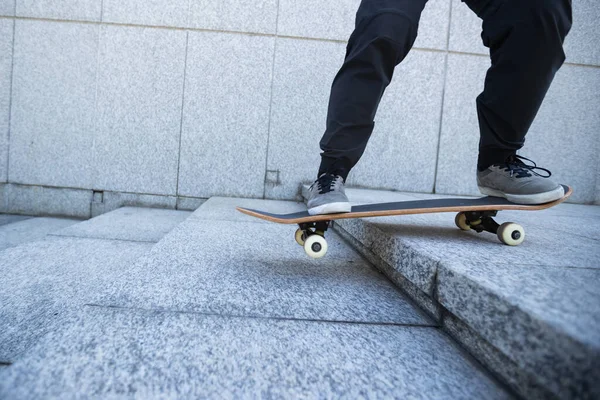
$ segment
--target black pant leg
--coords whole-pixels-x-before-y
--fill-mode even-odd
[[[476,100],[480,129],[480,138],[478,168],[482,170],[495,163],[501,163],[523,146],[526,135],[538,111],[556,73],[564,62],[563,41],[572,24],[571,7],[571,0],[489,0],[486,4],[484,15],[479,14],[483,19],[483,42],[490,50],[491,66],[487,72],[484,89]],[[465,0],[473,10],[470,3],[476,3],[481,7],[482,0]]]
[[[355,29],[351,36],[347,47],[345,60],[332,84],[325,132],[320,142],[322,151],[319,173],[330,172],[342,175],[344,179],[363,154],[374,127],[374,118],[385,89],[391,81],[395,67],[403,60],[411,48],[416,38],[419,19],[427,0],[363,0],[357,12]]]

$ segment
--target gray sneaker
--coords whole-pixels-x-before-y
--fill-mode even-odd
[[[516,155],[509,157],[504,164],[495,164],[482,171],[477,171],[477,181],[479,189],[483,194],[498,197],[503,197],[512,202],[522,204],[540,204],[550,202],[559,199],[564,196],[564,190],[562,186],[547,178],[551,177],[551,172],[545,168],[537,167],[534,162],[526,158]],[[534,169],[538,169],[546,172],[547,176],[535,172]],[[524,164],[523,160],[531,161],[533,165]]]
[[[309,188],[308,209],[309,215],[327,214],[334,213],[347,212],[351,212],[351,206],[345,193],[343,178],[339,175],[328,174],[324,173]]]

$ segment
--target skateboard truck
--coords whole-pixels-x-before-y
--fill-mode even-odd
[[[484,231],[496,234],[498,238],[502,243],[513,246],[518,245],[523,242],[525,235],[524,229],[521,225],[511,222],[499,224],[493,219],[497,214],[497,210],[488,210],[484,211],[475,211],[459,212],[455,218],[455,224],[462,230],[468,231],[472,229],[479,233]]]
[[[296,241],[299,245],[303,246],[306,253],[312,258],[321,258],[326,254],[328,247],[327,242],[324,236],[332,221],[315,221],[317,222],[298,223],[299,229],[296,230],[295,237]]]

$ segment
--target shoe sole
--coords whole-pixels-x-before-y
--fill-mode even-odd
[[[309,215],[317,215],[337,213],[350,212],[351,210],[351,204],[346,202],[337,202],[333,203],[330,203],[308,209]]]
[[[551,191],[541,193],[526,195],[522,195],[510,194],[502,192],[501,191],[485,187],[479,186],[479,189],[482,194],[495,197],[501,197],[505,198],[511,202],[521,204],[542,204],[557,200],[564,196],[564,188],[561,186]]]

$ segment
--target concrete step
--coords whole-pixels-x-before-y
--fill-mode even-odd
[[[33,218],[1,226],[6,229],[19,224],[30,224],[16,230],[22,237],[37,239],[0,251],[0,268],[2,275],[0,282],[0,334],[0,365],[7,365],[17,360],[23,352],[37,342],[42,336],[56,329],[81,306],[97,299],[97,295],[121,275],[126,268],[148,251],[159,238],[188,216],[189,212],[153,209],[124,208],[84,222],[44,218]]]
[[[0,251],[20,244],[42,240],[48,235],[64,228],[81,222],[80,220],[60,218],[36,217],[31,217],[18,215],[0,214]]]
[[[334,228],[434,317],[443,328],[458,340],[479,360],[525,398],[598,398],[600,394],[600,314],[600,207],[569,204],[564,204],[548,210],[533,212],[506,211],[498,213],[498,222],[513,221],[525,226],[527,236],[524,243],[516,247],[503,246],[494,235],[488,233],[464,232],[454,227],[454,213],[446,213],[344,220],[335,221]],[[354,189],[348,189],[347,193],[352,203],[359,204],[449,196],[441,196]]]
[[[0,397],[15,398],[60,397],[143,397],[147,398],[266,397],[311,397],[482,398],[508,398],[512,396],[444,333],[391,282],[333,232],[328,238],[332,249],[327,259],[310,260],[292,238],[296,227],[264,223],[233,211],[234,205],[290,212],[305,208],[299,203],[217,198],[212,198],[158,242],[149,252],[105,284],[103,292],[78,311],[63,328],[47,335],[18,362],[0,372]]]

